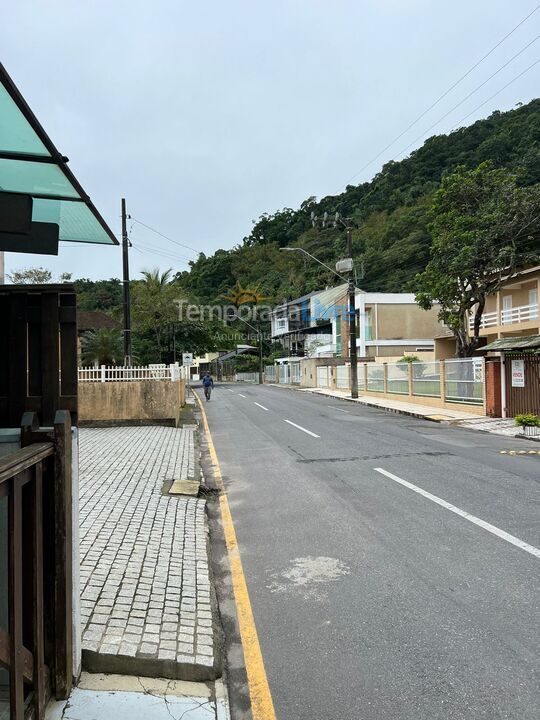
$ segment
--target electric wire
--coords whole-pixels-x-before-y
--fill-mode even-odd
[[[368,167],[380,157],[435,107],[454,89],[465,79],[501,45],[520,27],[534,14],[540,9],[540,3],[530,12],[502,38],[481,58],[472,66],[440,96],[382,150],[366,164],[345,183],[344,188],[348,185]]]

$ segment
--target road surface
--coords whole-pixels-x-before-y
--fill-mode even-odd
[[[540,450],[540,445],[441,425],[313,394],[269,386],[217,385],[205,408],[228,495],[260,643],[277,717],[281,720],[498,720],[537,720],[540,716],[539,664],[540,549],[540,455],[510,456],[501,450]]]

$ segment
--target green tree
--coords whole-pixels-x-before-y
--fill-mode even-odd
[[[416,300],[423,309],[430,309],[435,303],[440,305],[439,317],[455,335],[459,357],[469,357],[479,345],[479,329],[487,295],[496,291],[504,278],[517,272],[526,264],[538,259],[537,249],[540,236],[540,186],[520,187],[514,174],[505,169],[495,167],[488,161],[471,171],[462,166],[444,178],[440,189],[436,192],[432,208],[430,229],[433,240],[430,259],[425,270],[415,277]],[[468,329],[468,317],[471,312],[474,318],[472,333]]]
[[[122,335],[118,330],[102,328],[104,329],[87,331],[81,338],[82,359],[83,365],[92,365],[96,363],[99,365],[117,365],[123,363],[123,344]]]
[[[142,271],[143,279],[134,283],[132,290],[131,310],[133,329],[143,334],[148,333],[152,334],[154,339],[156,356],[154,362],[161,361],[165,348],[164,344],[171,325],[178,319],[178,308],[177,301],[181,298],[181,293],[176,285],[171,282],[172,274],[172,268],[162,272],[157,268]]]

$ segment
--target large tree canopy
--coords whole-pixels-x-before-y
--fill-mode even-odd
[[[520,187],[514,174],[505,169],[497,169],[488,161],[473,170],[468,170],[463,166],[444,178],[440,189],[436,192],[430,214],[432,221],[429,228],[432,235],[431,257],[426,269],[415,278],[416,300],[422,308],[429,309],[436,303],[440,305],[439,317],[452,331],[457,341],[458,355],[462,357],[470,356],[478,346],[481,317],[485,307],[486,297],[500,287],[501,281],[537,259],[540,239],[540,186]],[[471,313],[474,318],[472,335],[468,331],[468,318]]]

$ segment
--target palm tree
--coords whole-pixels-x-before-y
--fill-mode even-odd
[[[163,346],[163,335],[172,322],[178,319],[178,309],[175,303],[180,293],[172,281],[173,270],[170,268],[162,272],[157,267],[152,270],[143,270],[141,273],[144,279],[134,284],[133,293],[132,314],[135,328],[144,332],[152,332],[155,339],[157,360],[161,361]]]
[[[89,330],[81,337],[82,355],[82,360],[84,365],[89,365],[93,364],[102,365],[115,365],[123,362],[123,348],[122,335],[118,330],[107,328],[103,328],[96,330]]]

